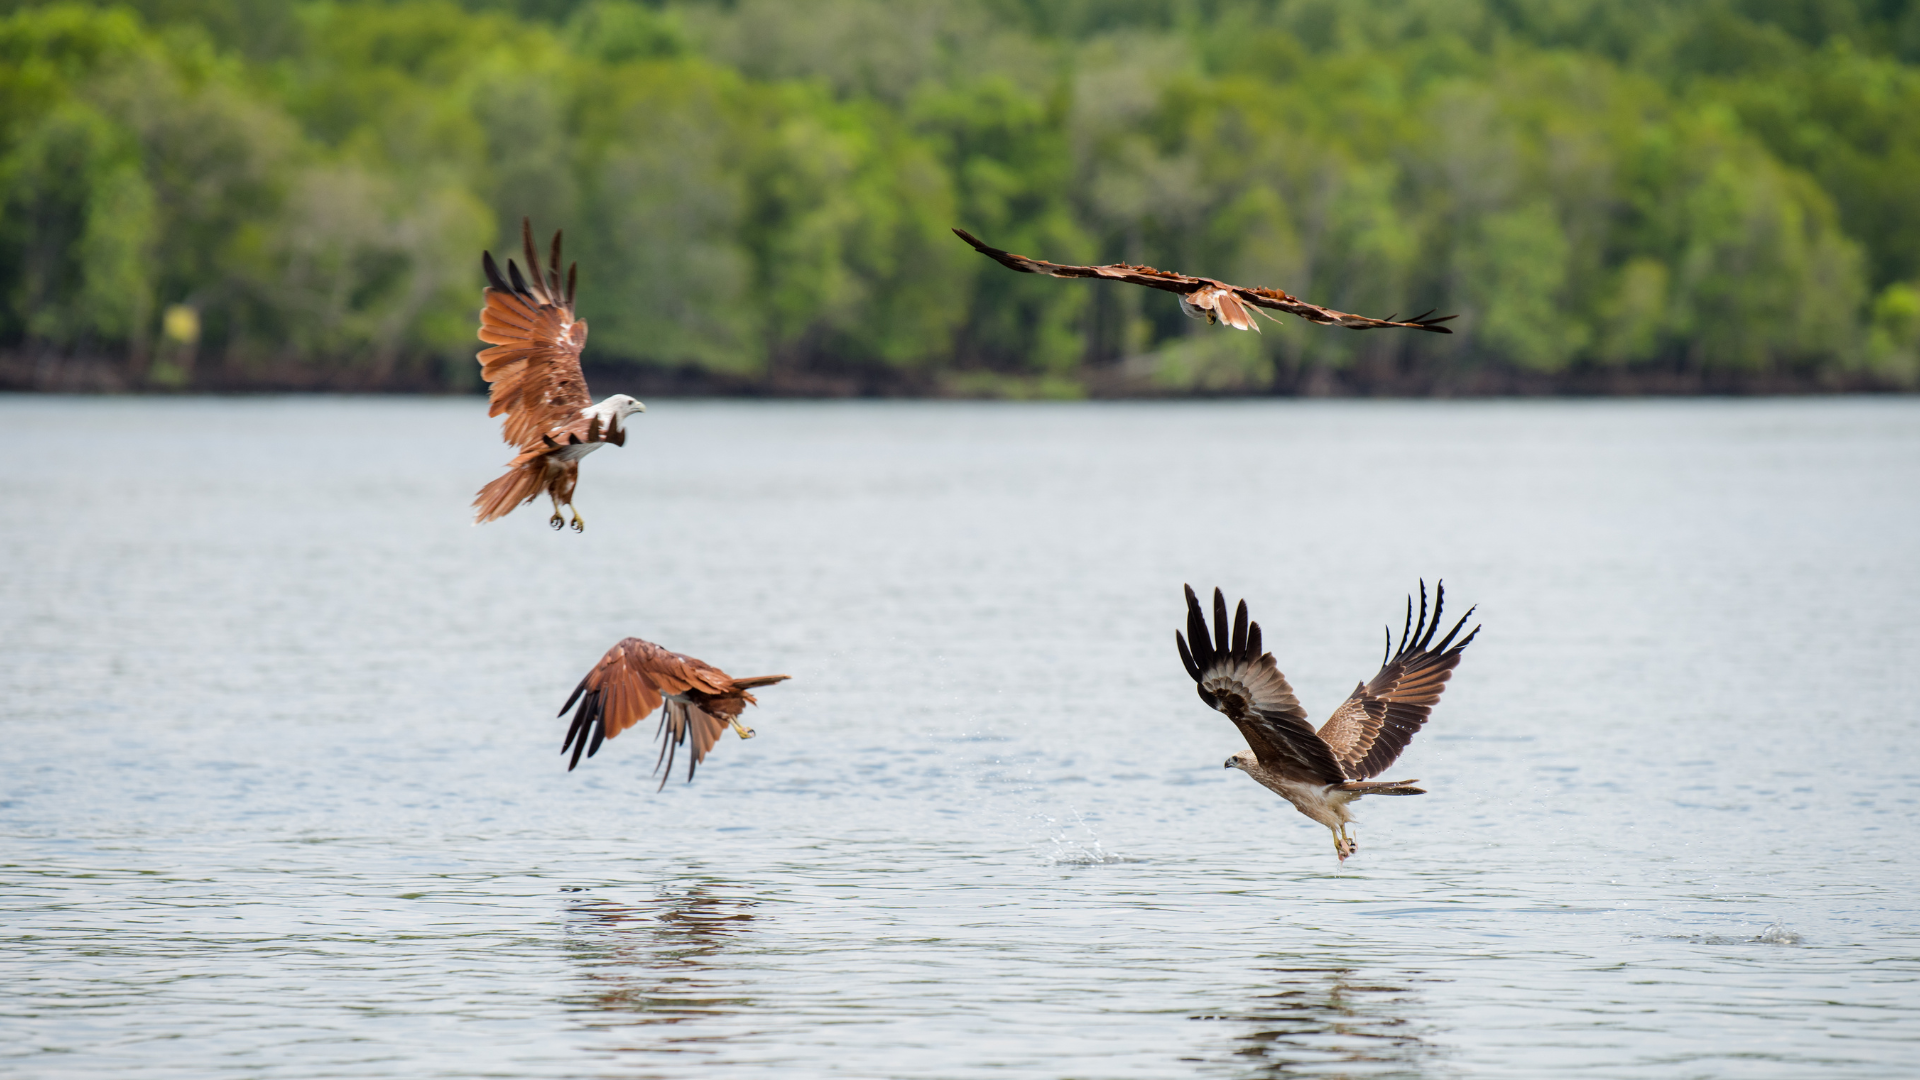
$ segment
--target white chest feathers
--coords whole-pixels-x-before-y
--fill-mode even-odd
[[[1346,806],[1353,798],[1326,785],[1289,779],[1257,767],[1245,770],[1259,783],[1283,797],[1302,813],[1316,821],[1331,827],[1352,820]]]

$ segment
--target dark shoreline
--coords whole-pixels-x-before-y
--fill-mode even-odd
[[[1913,389],[1867,373],[1812,370],[1763,372],[1587,367],[1551,374],[1495,366],[1463,367],[1432,365],[1279,371],[1272,385],[1232,391],[1172,391],[1124,376],[1117,364],[1086,370],[1073,377],[1048,380],[999,373],[862,370],[783,370],[750,379],[697,369],[603,363],[584,364],[586,378],[597,394],[624,392],[638,396],[794,399],[1019,399],[1366,398],[1421,399],[1476,398],[1762,396],[1913,393]],[[425,370],[401,371],[377,382],[364,371],[296,368],[269,372],[207,371],[180,385],[155,385],[130,378],[126,361],[101,356],[0,353],[0,392],[268,394],[305,393],[428,394],[481,392],[477,378],[447,378]]]

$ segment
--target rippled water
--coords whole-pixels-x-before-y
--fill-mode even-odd
[[[538,507],[470,528],[465,504],[507,456],[478,401],[0,399],[1,590],[0,1071],[32,1077],[615,1076],[1109,1077],[1888,1076],[1920,1059],[1920,401],[1034,405],[653,403],[626,448],[594,455],[579,489],[586,534],[551,534]],[[1379,662],[1380,629],[1422,575],[1486,623],[1434,719],[1390,775],[1424,780],[1428,797],[1360,803],[1357,858],[1338,865],[1326,832],[1221,762],[1242,744],[1195,696],[1172,648],[1183,580],[1245,596],[1311,712],[1322,716]],[[749,717],[760,738],[723,743],[693,783],[654,791],[647,726],[566,774],[554,710],[607,644],[634,633],[745,673],[791,672]]]

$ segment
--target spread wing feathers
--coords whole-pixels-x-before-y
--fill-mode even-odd
[[[1249,309],[1265,308],[1290,313],[1311,322],[1359,330],[1398,327],[1450,334],[1451,329],[1443,325],[1457,316],[1433,317],[1431,311],[1408,320],[1397,320],[1397,316],[1381,319],[1349,314],[1307,303],[1281,290],[1238,286],[1219,281],[1160,270],[1148,266],[1120,263],[1095,266],[1070,266],[1033,259],[994,248],[956,227],[952,230],[979,252],[1015,271],[1064,278],[1095,278],[1126,282],[1178,294],[1189,313],[1239,329],[1258,329]]]
[[[502,434],[507,442],[524,450],[540,447],[542,436],[577,423],[581,410],[593,404],[578,360],[587,336],[587,322],[574,319],[573,304],[576,270],[569,265],[562,291],[560,271],[561,232],[554,234],[547,266],[543,273],[534,247],[530,221],[523,219],[523,247],[531,282],[510,257],[504,278],[490,252],[483,253],[483,268],[488,281],[478,337],[492,346],[477,355],[484,379],[491,384],[489,416],[507,415]]]
[[[1213,594],[1214,621],[1211,633],[1195,592],[1187,585],[1188,622],[1186,636],[1176,630],[1176,643],[1183,662],[1202,700],[1234,721],[1261,764],[1305,781],[1336,785],[1347,779],[1330,749],[1307,721],[1305,712],[1271,654],[1262,652],[1259,624],[1249,622],[1245,600],[1240,601],[1229,631],[1226,603],[1219,588]]]
[[[662,741],[658,772],[664,763],[662,786],[671,771],[678,747],[692,739],[687,780],[726,728],[754,698],[746,689],[785,680],[785,675],[735,679],[701,660],[672,652],[650,642],[629,637],[614,645],[578,684],[559,714],[575,711],[561,752],[571,751],[570,772],[583,756],[592,757],[603,742],[629,729],[666,703],[657,734]]]
[[[1357,780],[1375,776],[1389,768],[1430,715],[1465,648],[1478,633],[1479,626],[1456,642],[1455,638],[1473,612],[1471,608],[1436,645],[1433,641],[1444,605],[1444,585],[1437,583],[1432,614],[1428,616],[1426,591],[1422,580],[1417,621],[1409,595],[1406,625],[1396,651],[1389,627],[1383,667],[1370,682],[1360,684],[1318,733],[1330,747],[1349,778]]]
[[[687,782],[691,782],[696,768],[727,728],[728,720],[687,702],[669,701],[662,715],[657,735],[661,740],[660,754],[656,759],[655,771],[661,775],[660,789],[664,786],[672,772],[676,751],[691,738],[692,742],[687,765]]]

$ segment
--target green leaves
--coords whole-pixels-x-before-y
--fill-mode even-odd
[[[1870,3],[1666,5],[1648,0],[1236,0],[1031,5],[1023,0],[732,0],[312,1],[282,7],[229,0],[135,0],[154,25],[119,7],[27,3],[0,19],[0,348],[121,357],[125,383],[214,384],[442,385],[471,369],[478,248],[517,250],[520,217],[567,232],[594,361],[702,370],[740,383],[961,388],[967,392],[1064,394],[1120,384],[1172,392],[1250,392],[1377,371],[1565,377],[1589,371],[1820,372],[1906,386],[1920,378],[1912,283],[1920,278],[1920,78],[1903,52],[1907,23]],[[1289,291],[1318,303],[1379,316],[1438,308],[1459,313],[1453,336],[1336,331],[1289,321],[1255,337],[1190,323],[1162,293],[1010,274],[950,237],[957,223],[999,246],[1062,262],[1129,260]],[[167,336],[167,310],[194,312],[196,334]]]
[[[153,284],[148,265],[156,232],[154,192],[142,172],[137,148],[129,133],[83,102],[64,102],[22,128],[0,164],[0,251],[6,252],[6,325],[27,338],[65,347],[104,346],[137,331],[153,305]]]

